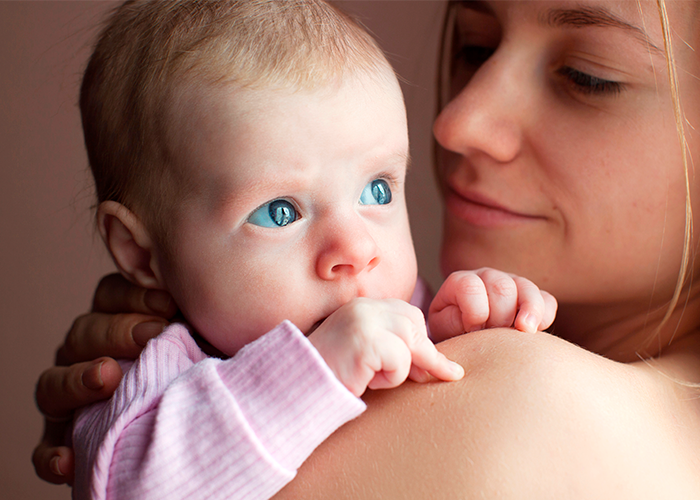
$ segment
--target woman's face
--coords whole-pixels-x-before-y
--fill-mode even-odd
[[[442,265],[445,273],[461,269],[489,266],[526,276],[557,296],[561,303],[605,303],[644,300],[648,306],[650,295],[667,300],[675,285],[681,257],[685,219],[685,177],[677,134],[661,29],[656,2],[606,1],[527,1],[463,2],[453,5],[452,46],[446,50],[450,59],[446,105],[434,124],[434,132],[440,147],[439,175],[446,205]],[[700,156],[694,127],[700,126],[700,57],[694,52],[696,3],[668,1],[682,105],[686,119],[692,179],[692,158]],[[694,200],[700,196],[693,187]]]

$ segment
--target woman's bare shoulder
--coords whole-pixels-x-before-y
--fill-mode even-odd
[[[367,395],[368,411],[336,432],[302,465],[297,478],[280,494],[280,498],[609,498],[681,497],[700,490],[697,458],[678,428],[686,425],[687,436],[696,439],[700,425],[689,428],[695,420],[686,418],[675,391],[640,367],[612,362],[547,334],[529,335],[506,329],[495,329],[462,336],[439,345],[443,352],[464,365],[467,373],[464,379],[455,383],[405,384],[397,390],[372,392]]]

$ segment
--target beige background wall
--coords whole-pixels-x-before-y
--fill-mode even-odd
[[[54,352],[75,316],[88,310],[93,289],[100,276],[114,269],[99,240],[92,235],[90,207],[92,198],[76,103],[80,74],[87,57],[95,26],[113,2],[91,1],[0,1],[0,314],[2,337],[0,358],[0,499],[69,499],[69,488],[48,485],[35,477],[29,456],[41,432],[41,419],[33,404],[33,388],[40,371],[52,363]],[[434,63],[442,2],[411,0],[340,1],[346,9],[357,13],[376,35],[403,79],[407,99],[414,161],[408,188],[410,209],[422,273],[435,285],[439,282],[436,251],[439,235],[439,207],[430,170],[430,122],[434,112],[432,108]]]

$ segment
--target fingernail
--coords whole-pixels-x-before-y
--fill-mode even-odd
[[[451,365],[451,368],[454,375],[458,379],[460,379],[464,377],[465,373],[465,371],[463,367],[459,364],[453,361],[450,361]]]
[[[524,327],[524,331],[528,333],[533,333],[537,330],[537,326],[536,320],[534,316],[528,313],[527,313],[520,319]]]
[[[144,296],[144,301],[147,307],[148,307],[155,312],[165,313],[169,311],[170,304],[172,299],[169,294],[161,290],[148,290]]]
[[[92,390],[97,390],[101,389],[104,385],[101,375],[101,368],[103,364],[103,361],[99,361],[83,372],[81,379],[84,386]]]
[[[163,331],[165,325],[161,322],[155,321],[146,322],[140,323],[133,327],[132,332],[132,337],[135,343],[142,347],[146,345],[149,340],[155,337]]]
[[[50,469],[55,475],[62,476],[64,475],[60,469],[60,457],[56,456],[57,457],[53,457],[50,461]]]

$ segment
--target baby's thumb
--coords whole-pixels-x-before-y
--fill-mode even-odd
[[[450,305],[438,311],[430,312],[428,323],[432,340],[437,343],[465,333],[464,326],[462,320],[462,314],[460,308],[456,305]]]

